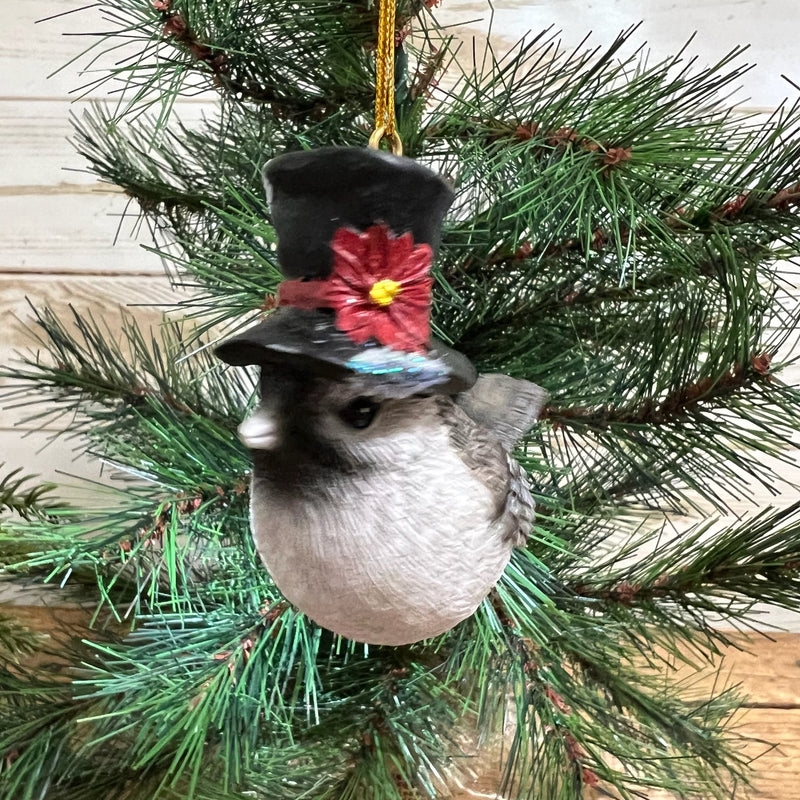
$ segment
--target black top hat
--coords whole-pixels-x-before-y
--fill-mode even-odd
[[[287,363],[330,376],[355,372],[374,384],[377,393],[401,396],[426,390],[454,394],[472,386],[477,372],[466,357],[432,338],[429,329],[432,280],[428,273],[439,244],[442,220],[453,199],[453,192],[440,176],[411,160],[371,149],[330,147],[307,152],[290,153],[269,161],[263,175],[278,243],[278,263],[287,280],[278,286],[279,308],[259,324],[217,346],[216,355],[231,365]]]

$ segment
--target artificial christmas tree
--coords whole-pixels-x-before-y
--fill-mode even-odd
[[[499,372],[543,386],[551,399],[514,454],[531,479],[538,517],[524,549],[516,549],[497,586],[472,617],[436,639],[403,647],[365,647],[321,629],[286,601],[260,563],[248,523],[250,456],[234,432],[256,399],[257,375],[223,367],[209,348],[273,312],[280,274],[276,237],[260,178],[265,163],[288,151],[367,146],[373,126],[378,16],[368,4],[120,0],[100,6],[114,25],[98,46],[134,45],[141,52],[110,70],[130,88],[116,111],[100,106],[76,123],[76,142],[96,173],[138,201],[176,284],[194,289],[182,303],[191,322],[166,324],[151,335],[128,322],[125,342],[112,342],[90,318],[65,319],[35,308],[43,352],[6,371],[27,395],[37,391],[54,414],[72,413],[86,450],[118,467],[118,502],[105,509],[66,509],[12,479],[3,484],[2,560],[9,575],[40,576],[98,604],[96,629],[88,641],[65,641],[50,671],[18,657],[34,645],[11,621],[1,619],[0,788],[3,798],[386,798],[445,796],[470,746],[470,732],[491,756],[494,735],[507,734],[499,782],[507,796],[567,800],[595,787],[631,798],[660,786],[679,796],[723,797],[747,769],[726,716],[740,701],[731,691],[699,698],[670,680],[668,663],[703,661],[726,639],[706,615],[744,626],[757,600],[796,610],[800,602],[800,503],[781,510],[761,509],[729,528],[706,522],[674,539],[660,536],[674,514],[689,508],[725,509],[728,496],[780,479],[763,456],[783,458],[800,424],[799,394],[779,377],[800,309],[789,272],[800,248],[800,110],[792,105],[764,124],[736,117],[717,97],[738,79],[737,54],[706,70],[677,57],[649,66],[627,52],[631,31],[602,52],[561,54],[544,34],[522,43],[499,63],[489,57],[467,70],[447,56],[447,41],[423,3],[398,4],[391,88],[403,152],[453,182],[455,194],[434,264],[432,334],[470,359],[481,373]],[[200,87],[218,92],[218,111],[191,129],[169,119],[175,97]]]

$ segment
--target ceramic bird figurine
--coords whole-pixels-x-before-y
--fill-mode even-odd
[[[329,147],[312,153],[289,154],[268,163],[265,175],[282,271],[289,279],[279,286],[279,308],[259,325],[219,346],[216,353],[229,364],[261,366],[261,401],[238,431],[252,453],[251,519],[255,543],[269,573],[284,596],[318,624],[353,640],[397,646],[441,634],[472,614],[502,574],[514,547],[523,544],[532,524],[534,505],[524,472],[510,454],[515,442],[535,423],[546,393],[532,383],[500,375],[477,375],[467,358],[430,337],[430,268],[443,216],[453,197],[449,187],[436,174],[410,160],[373,151]]]

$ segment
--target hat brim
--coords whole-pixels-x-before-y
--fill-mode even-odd
[[[276,309],[265,321],[217,345],[215,352],[220,359],[233,366],[260,365],[286,365],[334,379],[343,379],[354,375],[362,378],[372,391],[380,395],[400,397],[423,392],[456,394],[471,388],[477,377],[476,370],[466,357],[436,340],[432,340],[427,354],[408,353],[391,349],[371,340],[364,344],[356,344],[335,326],[334,314],[326,310],[307,310],[290,307]]]

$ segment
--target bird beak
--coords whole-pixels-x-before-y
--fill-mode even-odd
[[[274,415],[270,414],[263,406],[259,406],[254,413],[244,420],[238,428],[238,435],[242,442],[251,450],[276,450],[280,443],[280,431],[278,422]]]

